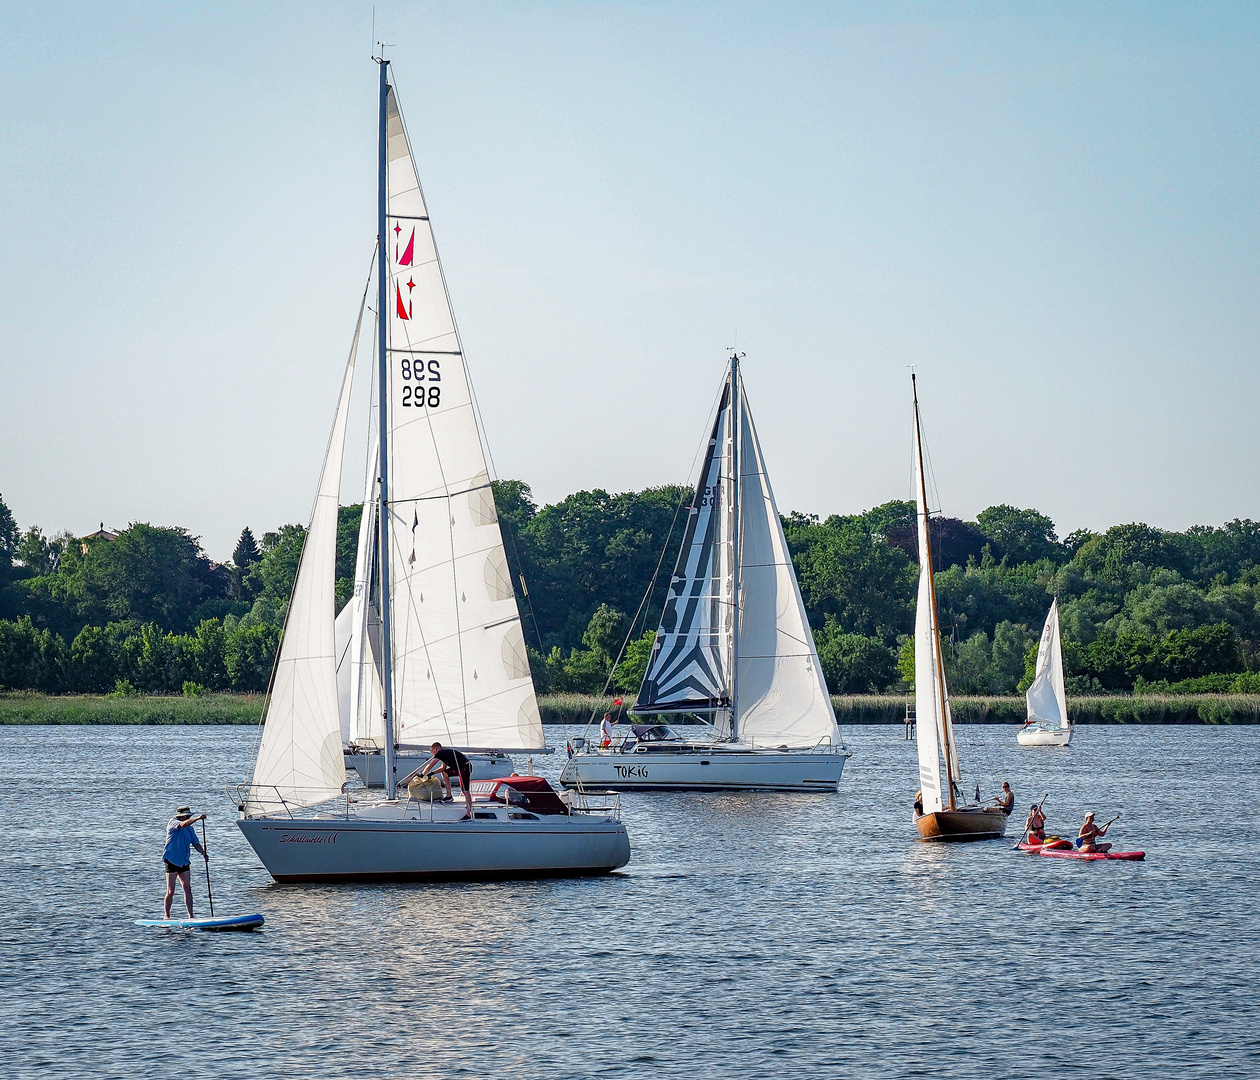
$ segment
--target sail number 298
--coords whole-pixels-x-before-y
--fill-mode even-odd
[[[441,382],[440,361],[436,359],[423,360],[419,359],[403,358],[400,363],[401,376],[403,380],[401,403],[403,407],[424,407],[435,408],[440,405],[441,388],[435,384]],[[416,383],[427,383],[428,385],[413,385]]]

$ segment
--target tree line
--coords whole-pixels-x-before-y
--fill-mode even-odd
[[[1246,519],[1174,533],[1141,524],[1120,524],[1098,534],[1083,529],[1060,540],[1052,520],[1037,510],[990,506],[974,522],[934,517],[931,530],[948,678],[957,693],[1008,694],[1030,682],[1038,639],[1052,597],[1058,596],[1069,693],[1260,690],[1260,525]],[[188,529],[137,523],[114,534],[48,537],[34,524],[22,531],[0,498],[0,687],[51,692],[143,692],[264,691],[268,683],[305,535],[302,525],[286,525],[257,539],[247,526],[228,564],[214,564]],[[541,508],[520,480],[495,483],[495,496],[538,691],[635,693],[647,661],[691,495],[690,488],[668,486],[618,494],[586,490]],[[917,537],[913,504],[894,500],[855,516],[788,514],[784,526],[828,684],[837,694],[905,690],[913,671],[912,635],[917,584]],[[339,605],[350,595],[360,506],[341,508],[336,574]]]

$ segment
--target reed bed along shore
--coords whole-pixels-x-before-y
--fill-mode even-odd
[[[211,694],[202,696],[156,695],[117,697],[110,695],[77,695],[55,696],[24,692],[0,693],[0,725],[213,725],[258,723],[264,699],[261,695]],[[1074,722],[1084,724],[1260,724],[1260,695],[1203,694],[1199,695],[1140,695],[1070,697],[1069,710]],[[832,697],[840,725],[904,724],[907,695],[846,695]],[[618,712],[624,721],[627,705],[616,706],[612,697],[557,693],[538,698],[544,724],[584,724],[606,711]],[[957,697],[950,698],[953,717],[956,723],[1020,724],[1026,717],[1023,697]]]

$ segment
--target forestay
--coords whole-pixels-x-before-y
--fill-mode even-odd
[[[837,748],[840,744],[839,732],[751,414],[741,380],[737,397],[740,427],[739,436],[740,595],[735,688],[736,735],[740,741],[761,745],[811,746],[827,742]]]
[[[680,551],[671,579],[650,661],[633,711],[640,713],[727,709],[730,703],[729,641],[732,610],[729,562],[731,548],[723,525],[730,499],[729,436],[729,384],[724,387],[691,506]]]
[[[288,805],[312,805],[340,795],[346,781],[338,694],[335,619],[335,569],[339,494],[344,443],[363,306],[361,306],[316,497],[289,606],[248,801],[248,813],[276,813]]]
[[[1066,701],[1056,597],[1048,614],[1041,638],[1037,657],[1035,678],[1026,693],[1028,719],[1052,727],[1067,729],[1070,725]]]
[[[398,742],[425,744],[435,739],[458,746],[543,747],[543,734],[518,613],[463,357],[425,204],[392,86],[387,98],[387,123],[388,363],[389,513],[395,729]]]

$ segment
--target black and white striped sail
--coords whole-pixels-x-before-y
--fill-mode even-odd
[[[823,743],[840,746],[839,733],[754,424],[737,368],[727,377],[662,620],[635,712],[714,711],[717,736],[757,745],[810,747]],[[738,462],[738,499],[734,489],[733,460]],[[733,593],[738,578],[738,605]]]
[[[719,710],[730,707],[730,645],[732,612],[730,556],[731,552],[730,383],[724,388],[687,521],[679,556],[670,583],[655,643],[634,711],[640,713]]]
[[[426,207],[393,87],[387,97],[387,311],[389,381],[387,397],[390,589],[396,741],[427,746],[433,740],[464,747],[535,748],[544,746],[540,717],[465,364]]]

